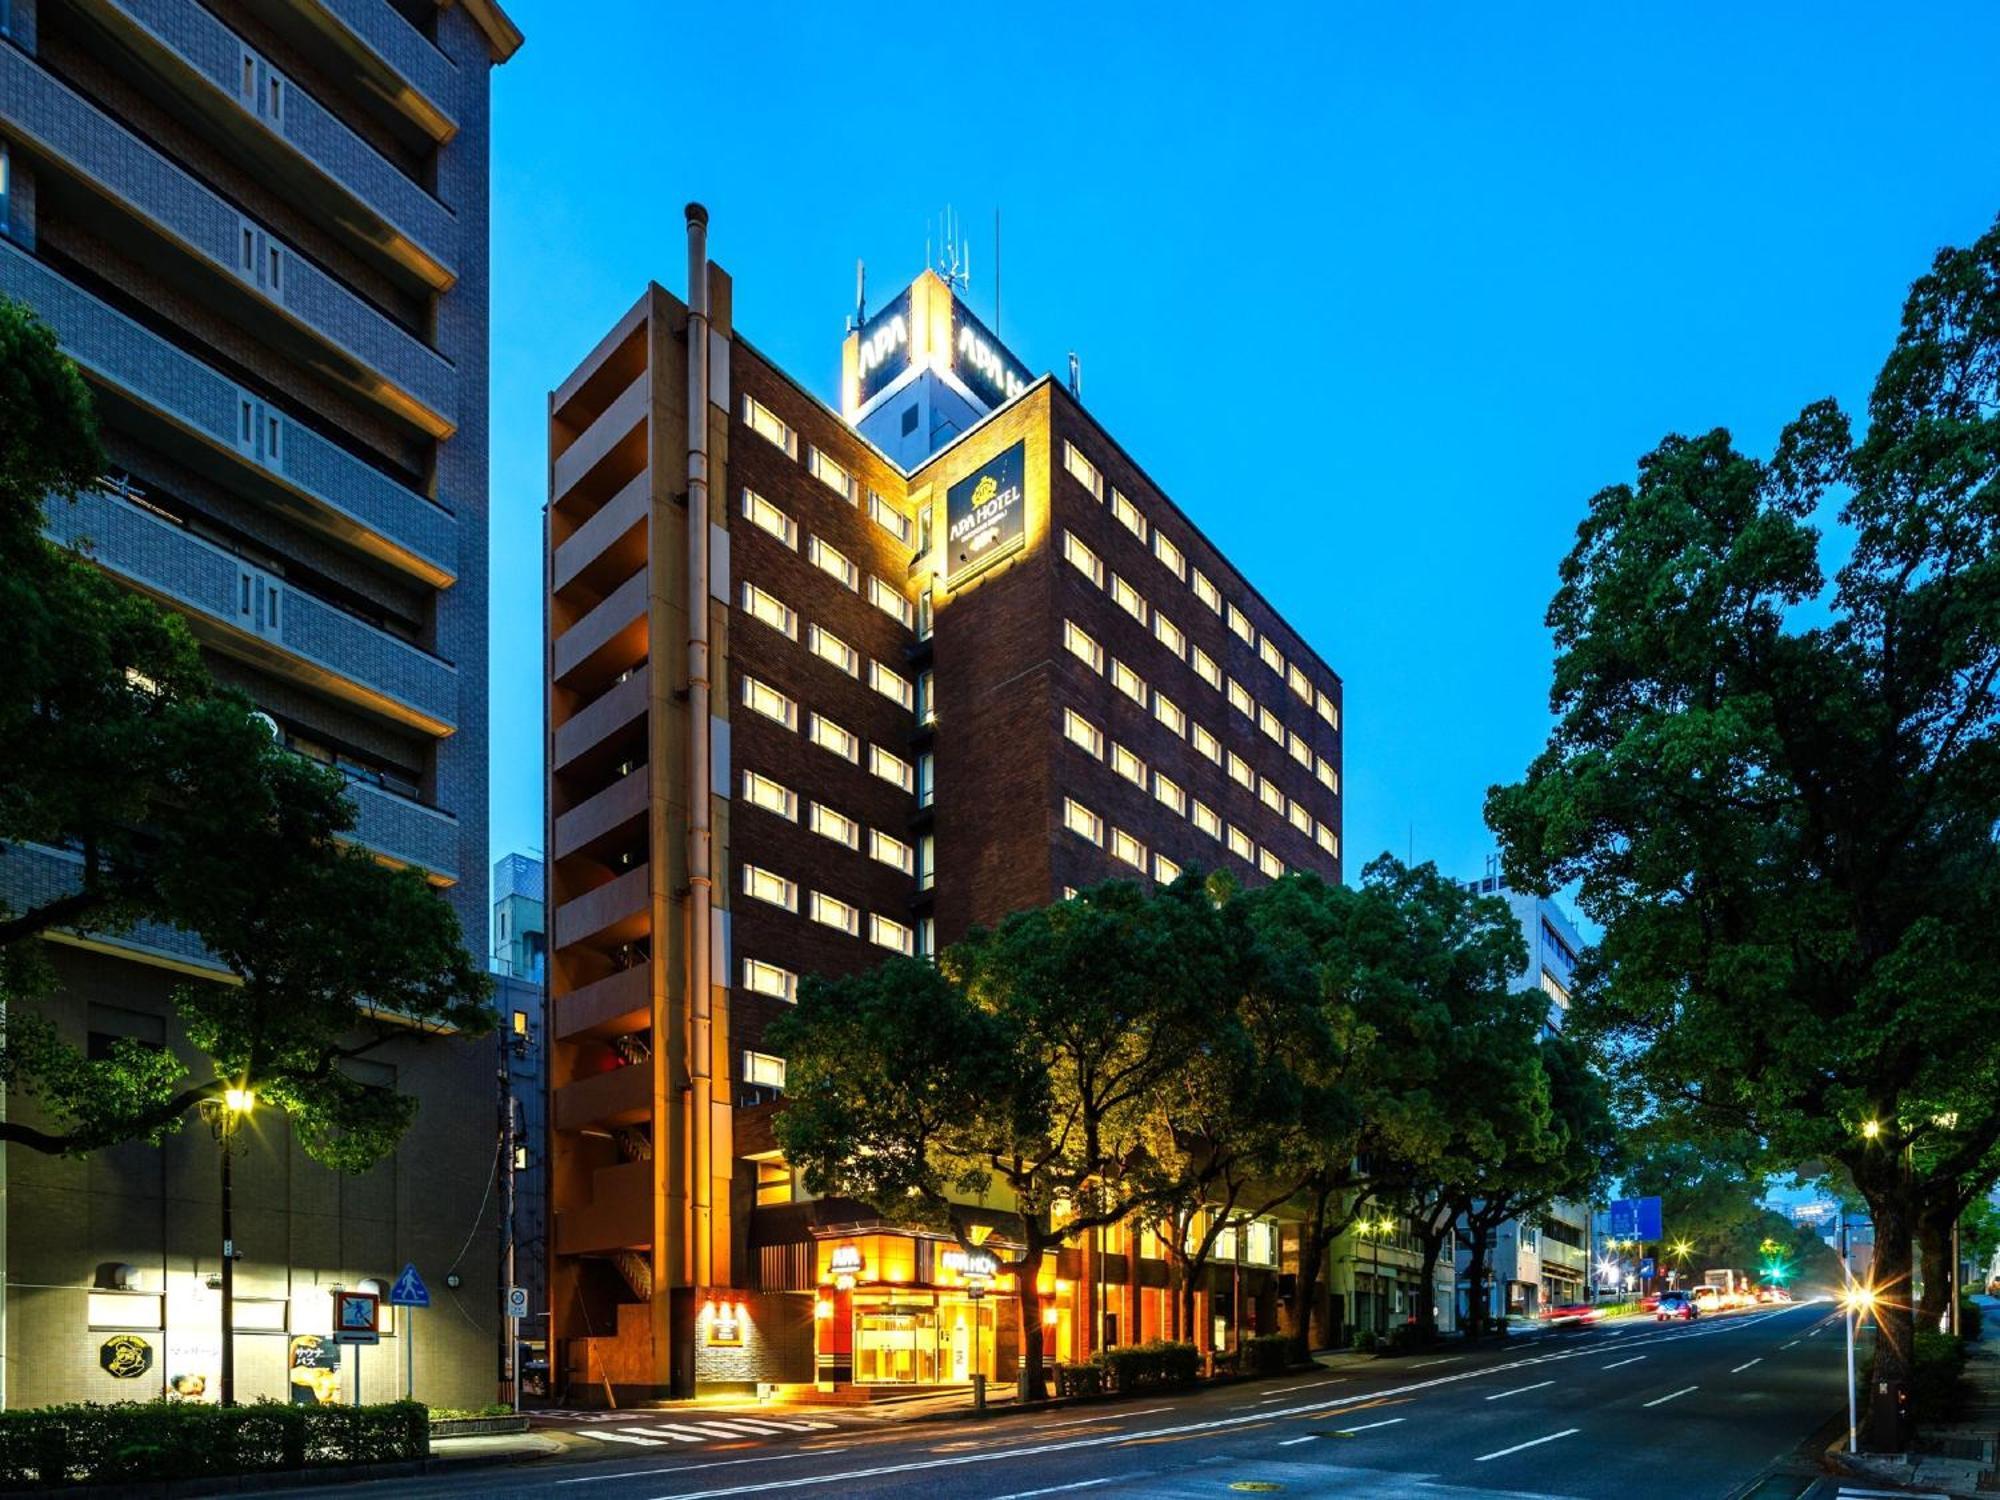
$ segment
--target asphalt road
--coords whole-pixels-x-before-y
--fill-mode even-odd
[[[1829,1303],[1711,1316],[1692,1326],[1644,1323],[1547,1335],[1524,1347],[1386,1361],[1197,1393],[969,1422],[931,1422],[778,1433],[728,1449],[628,1448],[605,1460],[490,1468],[361,1486],[371,1497],[480,1495],[495,1500],[553,1494],[572,1500],[697,1500],[744,1495],[1025,1499],[1050,1495],[1220,1497],[1243,1492],[1384,1497],[1557,1496],[1724,1500],[1795,1449],[1845,1406],[1841,1321]],[[634,1412],[630,1432],[645,1433],[647,1415]],[[1805,1480],[1764,1493],[1798,1495]]]

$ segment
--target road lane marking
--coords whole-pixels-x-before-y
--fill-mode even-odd
[[[1407,1419],[1399,1417],[1382,1421],[1338,1430],[1341,1436],[1352,1436],[1362,1432],[1397,1424]]]
[[[1600,1368],[1604,1370],[1614,1370],[1630,1364],[1644,1360],[1648,1356],[1640,1355],[1626,1358]]]
[[[1315,1435],[1310,1434],[1300,1437],[1281,1441],[1278,1446],[1292,1446],[1317,1440]]]
[[[1501,1392],[1486,1396],[1485,1400],[1490,1402],[1550,1386],[1556,1383],[1551,1379],[1538,1383]]]
[[[1486,1462],[1576,1434],[1581,1430],[1577,1428],[1570,1428],[1484,1455],[1477,1457],[1474,1462]]]
[[[1312,1389],[1338,1382],[1345,1377],[1336,1375],[1328,1378],[1303,1383],[1278,1390],[1274,1394],[1290,1394],[1305,1390]]]
[[[1795,1339],[1781,1346],[1784,1350],[1797,1346],[1802,1340]]]
[[[1762,1357],[1758,1357],[1750,1360],[1732,1369],[1730,1373],[1739,1373],[1750,1368],[1755,1365],[1762,1362]]]
[[[1411,1368],[1426,1368],[1453,1362],[1466,1356],[1455,1354],[1421,1362]]]
[[[1020,1492],[998,1497],[995,1500],[1030,1500],[1035,1497],[1071,1492],[1113,1482],[1114,1475],[1082,1481]]]
[[[1644,1407],[1651,1408],[1671,1401],[1700,1388],[1696,1385],[1691,1385],[1654,1400],[1643,1403]]]

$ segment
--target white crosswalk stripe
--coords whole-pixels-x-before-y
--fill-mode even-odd
[[[839,1424],[822,1420],[757,1417],[698,1418],[678,1421],[648,1420],[643,1412],[601,1415],[594,1425],[569,1428],[575,1435],[609,1443],[625,1443],[639,1446],[696,1445],[837,1431]]]
[[[578,1435],[599,1441],[623,1443],[640,1446],[665,1446],[661,1439],[638,1436],[618,1431],[608,1430],[578,1429]]]

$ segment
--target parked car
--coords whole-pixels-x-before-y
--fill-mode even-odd
[[[1669,1321],[1674,1320],[1691,1321],[1700,1316],[1701,1310],[1698,1297],[1685,1291],[1671,1291],[1660,1294],[1655,1309],[1656,1321]]]

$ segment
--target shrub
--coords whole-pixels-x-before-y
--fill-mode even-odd
[[[1963,1298],[1960,1303],[1959,1322],[1961,1337],[1967,1341],[1978,1341],[1982,1338],[1983,1312],[1980,1304],[1969,1298]]]
[[[1354,1332],[1352,1339],[1352,1349],[1357,1352],[1371,1353],[1376,1351],[1379,1342],[1377,1334],[1371,1329],[1359,1329]]]
[[[1249,1371],[1254,1374],[1264,1375],[1281,1373],[1291,1367],[1292,1341],[1289,1335],[1279,1333],[1252,1336],[1243,1347]]]
[[[1111,1388],[1121,1394],[1138,1390],[1191,1385],[1197,1378],[1200,1366],[1200,1355],[1192,1343],[1154,1342],[1105,1350],[1097,1359]]]
[[[1383,1351],[1390,1354],[1400,1354],[1409,1352],[1419,1345],[1419,1334],[1417,1328],[1410,1324],[1400,1324],[1389,1329],[1383,1341]]]
[[[1914,1337],[1910,1390],[1912,1412],[1923,1422],[1932,1424],[1950,1420],[1958,1404],[1961,1378],[1966,1359],[1963,1340],[1947,1333],[1920,1331]]]
[[[1060,1365],[1056,1369],[1056,1394],[1060,1397],[1079,1397],[1096,1396],[1103,1393],[1105,1372],[1101,1363]]]
[[[429,1449],[428,1413],[421,1403],[399,1402],[363,1407],[303,1407],[266,1402],[227,1408],[200,1403],[86,1404],[0,1412],[0,1487],[48,1487],[74,1482],[105,1484],[179,1480],[327,1465],[392,1462],[427,1457]]]

